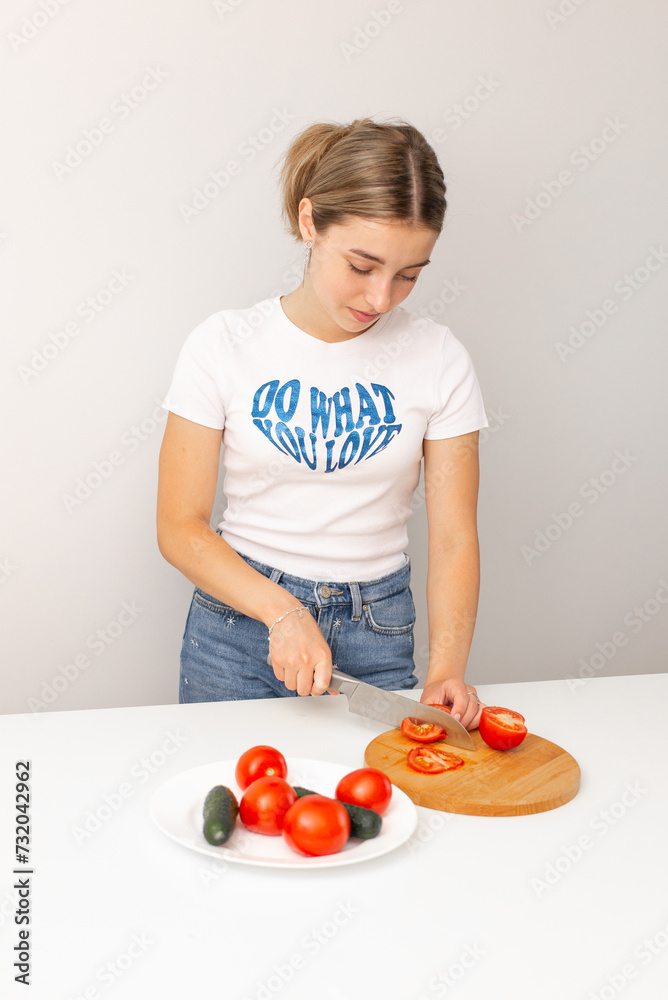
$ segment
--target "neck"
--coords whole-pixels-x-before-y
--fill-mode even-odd
[[[306,282],[292,292],[280,298],[280,305],[288,318],[292,323],[311,336],[328,343],[344,342],[355,338],[365,331],[351,332],[344,329],[334,322],[327,314],[314,294],[307,276]]]

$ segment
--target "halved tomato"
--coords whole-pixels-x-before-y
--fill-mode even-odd
[[[439,709],[447,713],[452,714],[451,706],[447,706],[443,704],[427,703],[431,707]]]
[[[527,734],[524,717],[519,713],[499,706],[485,706],[482,711],[479,723],[479,731],[482,738],[489,747],[498,750],[508,750],[516,747],[523,741]]]
[[[465,761],[461,757],[442,750],[430,747],[414,747],[407,753],[407,765],[419,773],[434,774],[456,769],[464,765]]]
[[[431,743],[441,738],[447,733],[443,726],[431,723],[423,723],[419,719],[412,717],[407,717],[402,721],[401,728],[402,733],[411,739],[421,743]]]

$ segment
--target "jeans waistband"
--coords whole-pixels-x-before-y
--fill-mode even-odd
[[[317,581],[298,577],[262,563],[247,556],[242,553],[238,553],[250,566],[269,578],[274,582],[279,582],[299,600],[314,603],[319,607],[349,604],[353,604],[353,619],[360,618],[363,604],[390,597],[406,588],[410,582],[410,559],[406,555],[406,564],[390,574],[375,580],[359,582],[335,582]]]

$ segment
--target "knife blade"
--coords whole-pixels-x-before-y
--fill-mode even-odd
[[[403,719],[409,717],[416,718],[421,722],[445,725],[446,735],[441,738],[443,742],[469,750],[476,750],[472,739],[464,726],[453,717],[449,717],[444,722],[444,712],[401,695],[375,687],[339,671],[335,668],[332,672],[329,688],[347,696],[349,710],[354,713],[400,729]]]

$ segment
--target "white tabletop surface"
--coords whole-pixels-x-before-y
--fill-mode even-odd
[[[419,808],[418,830],[406,844],[383,857],[342,868],[291,871],[219,863],[172,842],[151,821],[148,806],[152,795],[167,778],[207,762],[235,758],[248,747],[266,742],[288,755],[363,767],[363,749],[384,727],[348,713],[345,697],[163,706],[0,717],[0,997],[39,1000],[129,1000],[215,997],[219,1000],[436,1000],[507,1000],[662,1000],[668,994],[668,739],[667,734],[668,674],[589,679],[573,689],[573,682],[555,681],[479,686],[481,700],[521,711],[531,731],[564,747],[579,761],[583,780],[577,797],[562,807],[535,815],[496,818],[455,815]],[[31,760],[31,987],[14,982],[19,926],[15,924],[14,763]],[[82,838],[85,819],[106,801],[122,804],[93,833]]]

